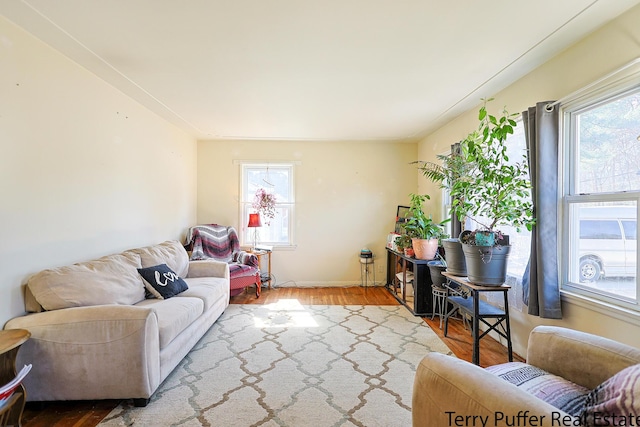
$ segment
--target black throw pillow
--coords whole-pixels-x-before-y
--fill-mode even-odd
[[[181,278],[165,264],[161,264],[155,266],[137,269],[142,277],[143,277],[147,291],[158,299],[165,299],[170,298],[188,289],[186,282]]]

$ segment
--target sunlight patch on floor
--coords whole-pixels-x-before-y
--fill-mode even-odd
[[[279,328],[294,327],[318,327],[318,323],[313,318],[312,314],[306,310],[302,304],[296,299],[280,299],[277,302],[263,305],[264,309],[254,314],[254,323],[257,328],[264,328],[275,327]]]

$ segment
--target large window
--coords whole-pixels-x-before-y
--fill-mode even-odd
[[[640,196],[640,84],[635,86],[595,92],[593,97],[583,97],[581,101],[563,105],[565,177],[563,187],[563,246],[560,253],[567,255],[561,257],[563,289],[585,295],[624,307],[637,309],[640,298],[637,276],[638,269],[637,254],[637,221]]]
[[[259,244],[280,247],[290,247],[294,245],[293,233],[295,197],[294,186],[294,163],[241,163],[240,168],[241,177],[240,204],[240,220],[241,228],[240,237],[242,245],[252,245],[255,239]],[[257,190],[263,190],[267,193],[275,196],[275,214],[273,218],[261,217],[262,226],[258,228],[248,228],[249,214],[255,212],[253,205]]]

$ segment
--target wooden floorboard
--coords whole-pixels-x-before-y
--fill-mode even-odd
[[[425,321],[436,333],[458,358],[471,362],[472,360],[472,347],[473,339],[469,327],[464,325],[462,321],[457,319],[453,319],[449,321],[448,332],[448,336],[444,337],[444,331],[439,328],[440,319],[436,316],[433,320],[426,318]],[[506,347],[491,337],[488,336],[480,340],[480,366],[485,367],[508,362],[508,353]],[[513,361],[523,361],[525,360],[514,352],[513,357]]]
[[[231,304],[269,304],[284,299],[295,299],[303,305],[398,305],[397,300],[383,287],[359,287],[344,287],[294,288],[282,287],[262,290],[261,298],[256,298],[254,292],[245,292],[231,298]],[[63,402],[27,403],[22,420],[23,427],[94,427],[118,405],[119,400],[106,400],[104,401],[75,401]],[[439,320],[437,316],[432,320],[426,317],[425,322],[432,328],[458,358],[471,362],[472,354],[471,348],[472,338],[470,332],[460,320],[451,320],[449,326],[448,337],[443,337],[443,332],[439,327]],[[490,337],[481,340],[481,367],[507,362],[507,353],[505,347]],[[523,360],[516,356],[515,360]]]

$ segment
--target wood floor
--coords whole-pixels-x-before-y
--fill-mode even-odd
[[[283,299],[297,299],[302,305],[397,305],[395,298],[383,287],[347,287],[343,288],[285,288],[263,289],[261,297],[257,299],[254,293],[248,292],[231,298],[231,304],[268,304]],[[108,401],[49,402],[42,404],[28,402],[22,420],[23,427],[94,427],[115,408],[120,401],[110,400]],[[459,320],[450,321],[449,326],[448,337],[444,337],[439,327],[439,321],[436,316],[433,320],[426,317],[425,321],[449,347],[458,358],[471,361],[471,334]],[[487,366],[507,362],[507,351],[501,344],[487,336],[481,342],[481,366]],[[523,360],[515,355],[516,360]]]

